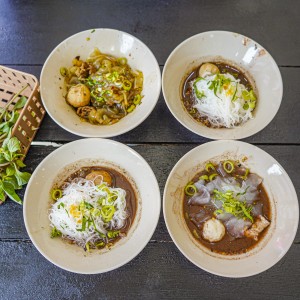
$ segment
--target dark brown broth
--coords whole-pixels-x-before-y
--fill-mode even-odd
[[[78,170],[69,176],[59,188],[63,188],[64,184],[71,181],[76,178],[85,178],[92,171],[99,170],[103,170],[107,172],[111,175],[112,179],[112,187],[117,188],[123,188],[126,192],[126,209],[128,217],[124,226],[120,229],[120,236],[113,238],[109,239],[109,243],[112,244],[116,243],[117,241],[121,239],[121,236],[126,236],[134,220],[136,214],[137,208],[137,201],[136,194],[132,186],[129,181],[124,175],[113,169],[101,167],[83,167]]]
[[[198,227],[191,221],[190,216],[192,214],[197,213],[201,210],[205,210],[206,214],[211,217],[215,217],[213,213],[217,209],[210,206],[198,205],[188,205],[189,196],[184,195],[183,204],[183,214],[185,218],[186,223],[190,231],[194,236],[193,232],[195,229],[199,237],[195,239],[211,251],[214,252],[227,255],[231,255],[245,253],[250,250],[258,244],[260,240],[262,240],[268,230],[268,226],[263,232],[259,234],[258,241],[255,241],[254,239],[246,237],[239,238],[235,238],[226,231],[225,235],[221,241],[214,243],[209,242],[202,237],[202,231],[204,222]],[[263,205],[262,215],[268,220],[271,220],[271,211],[270,202],[266,190],[261,183],[258,187],[259,195],[258,200],[255,201],[255,204],[261,202]],[[201,175],[213,174],[205,171],[202,171],[195,176],[192,180],[194,182],[198,181]],[[235,176],[234,172],[232,175]]]
[[[202,123],[208,127],[213,127],[211,123],[207,119],[207,117],[203,116],[195,109],[192,108],[196,104],[192,92],[192,87],[191,82],[200,76],[198,74],[200,68],[204,63],[199,66],[191,71],[186,77],[183,83],[182,91],[181,95],[184,106],[189,114],[197,121]],[[232,75],[237,79],[239,79],[242,84],[244,84],[249,92],[253,88],[250,82],[243,72],[237,68],[226,63],[222,62],[210,62],[215,65],[219,68],[221,74],[228,73]]]

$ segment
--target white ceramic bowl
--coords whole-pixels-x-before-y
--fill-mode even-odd
[[[210,142],[202,145],[195,148],[182,157],[174,167],[169,176],[165,186],[163,202],[163,209],[165,221],[169,232],[174,242],[182,253],[193,263],[197,266],[211,273],[222,276],[229,277],[244,277],[254,275],[264,271],[276,264],[285,254],[292,244],[297,230],[299,218],[299,210],[297,196],[291,180],[280,164],[272,157],[258,147],[242,142],[225,140]],[[184,188],[188,181],[192,179],[199,171],[203,170],[207,161],[219,161],[226,158],[237,159],[245,156],[249,158],[244,164],[248,166],[252,172],[257,174],[263,178],[263,183],[270,199],[272,215],[271,224],[266,235],[253,249],[245,254],[232,256],[221,255],[213,253],[196,241],[188,229],[182,213],[183,194]]]
[[[46,157],[35,170],[27,186],[24,198],[24,207],[23,212],[26,229],[33,243],[42,255],[54,264],[66,270],[77,273],[90,274],[101,273],[115,269],[127,263],[140,253],[150,239],[156,227],[160,212],[160,194],[158,185],[155,175],[147,163],[140,155],[130,148],[118,142],[102,139],[84,139],[69,143],[59,148]],[[89,254],[78,246],[69,244],[58,238],[50,239],[50,233],[49,210],[51,201],[50,196],[50,191],[54,182],[59,176],[66,178],[74,169],[78,169],[82,166],[90,166],[93,165],[107,166],[119,170],[131,181],[136,188],[138,203],[136,216],[127,236],[115,244],[110,251],[101,250],[92,250]]]
[[[57,124],[66,130],[77,135],[85,137],[110,137],[122,134],[136,127],[147,118],[154,108],[159,97],[161,86],[161,75],[158,63],[153,54],[147,46],[135,37],[127,33],[111,29],[97,29],[93,30],[89,30],[78,33],[68,38],[61,43],[51,52],[44,65],[41,73],[40,82],[40,86],[41,98],[48,113]],[[142,94],[144,97],[141,104],[131,113],[122,119],[116,124],[104,126],[93,125],[87,122],[82,122],[70,106],[66,102],[63,96],[67,93],[62,76],[60,74],[60,67],[70,67],[72,64],[72,59],[79,55],[82,59],[86,59],[96,46],[101,52],[110,54],[119,57],[126,57],[130,66],[134,69],[142,71],[144,76],[144,84]]]
[[[280,106],[283,92],[283,87],[281,75],[277,65],[271,55],[260,45],[251,39],[239,34],[225,31],[212,31],[198,34],[186,40],[174,49],[167,60],[163,71],[162,80],[162,85],[163,93],[166,103],[174,117],[185,127],[195,133],[202,136],[213,139],[241,139],[252,135],[258,132],[268,125],[275,116]],[[258,100],[254,115],[254,119],[248,121],[244,124],[232,129],[228,129],[224,128],[220,129],[209,128],[193,119],[183,106],[180,95],[183,79],[189,72],[204,62],[217,61],[224,60],[232,63],[244,71],[248,77],[252,78],[258,94]]]

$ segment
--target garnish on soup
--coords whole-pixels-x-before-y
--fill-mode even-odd
[[[79,56],[74,58],[72,62],[73,66],[68,69],[63,66],[60,70],[60,74],[64,77],[67,89],[66,101],[76,112],[81,119],[97,125],[110,125],[117,122],[135,109],[141,103],[143,86],[143,73],[133,69],[129,66],[125,57],[118,58],[111,55],[100,52],[98,48],[95,48],[86,61],[81,60]]]
[[[241,71],[234,67],[221,62],[205,63],[193,70],[187,77],[184,82],[182,94],[183,103],[188,112],[198,121],[209,127],[218,128],[233,128],[244,123],[253,117],[253,111],[256,106],[257,97],[252,86],[247,78]]]
[[[109,247],[118,240],[126,235],[133,221],[136,211],[136,202],[135,193],[129,181],[121,174],[115,170],[98,167],[85,167],[76,172],[66,179],[60,187],[53,188],[51,192],[51,197],[55,201],[52,205],[49,213],[50,225],[52,229],[51,237],[61,236],[65,239],[77,244],[87,250],[91,248],[99,248]]]
[[[207,163],[204,170],[197,174],[185,187],[185,194],[183,202],[183,210],[187,226],[196,239],[212,251],[224,254],[236,254],[243,253],[254,247],[257,243],[264,235],[271,221],[271,213],[269,200],[266,192],[262,184],[263,179],[256,174],[250,172],[250,170],[236,161],[226,160],[228,161],[222,161],[217,164]]]

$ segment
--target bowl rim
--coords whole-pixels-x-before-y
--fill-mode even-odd
[[[122,143],[108,139],[98,138],[89,138],[87,139],[81,139],[67,143],[59,147],[53,151],[43,159],[35,169],[28,183],[24,194],[23,209],[23,218],[26,230],[29,237],[31,241],[40,254],[50,262],[61,269],[74,273],[79,274],[99,274],[108,272],[119,268],[130,262],[132,260],[143,251],[150,241],[157,227],[160,216],[161,210],[161,195],[159,185],[156,177],[151,167],[148,163],[140,154],[130,147]],[[92,272],[86,271],[75,271],[71,268],[63,267],[57,263],[50,257],[46,251],[40,247],[36,241],[32,236],[31,231],[30,221],[28,219],[26,211],[28,204],[28,200],[27,200],[29,188],[32,184],[35,176],[42,167],[44,163],[50,161],[56,155],[65,148],[74,146],[76,144],[81,143],[88,140],[95,140],[95,142],[99,142],[110,143],[116,145],[122,149],[128,150],[136,156],[145,164],[149,167],[148,169],[151,175],[155,181],[155,193],[157,193],[156,202],[158,212],[156,217],[151,219],[153,223],[153,228],[148,232],[148,237],[144,243],[137,247],[133,254],[129,255],[127,259],[116,265],[109,268],[102,269],[101,271],[96,271]]]
[[[204,132],[202,132],[201,127],[197,127],[201,130],[197,130],[191,128],[186,124],[178,117],[176,115],[173,111],[166,96],[165,87],[164,83],[165,79],[166,70],[168,66],[169,62],[174,54],[185,44],[194,39],[196,39],[203,35],[216,34],[227,34],[241,36],[245,38],[250,40],[263,49],[268,53],[271,60],[276,67],[276,72],[278,76],[280,85],[280,93],[277,99],[280,99],[279,104],[274,113],[273,117],[265,124],[260,129],[256,130],[252,133],[241,134],[237,137],[227,138],[227,140],[234,140],[243,139],[254,135],[261,131],[265,128],[270,124],[277,114],[281,105],[283,96],[283,82],[280,70],[278,65],[268,50],[260,44],[251,38],[240,33],[235,32],[231,31],[221,30],[211,30],[209,31],[201,32],[191,36],[184,40],[172,50],[167,59],[164,65],[162,73],[162,89],[163,97],[168,108],[177,121],[187,129],[192,132],[198,135],[206,138],[213,139],[221,140],[223,139],[218,137],[214,134],[207,134]],[[231,131],[235,130],[235,128],[226,129]]]
[[[46,59],[43,65],[39,79],[40,79],[40,93],[41,99],[46,110],[48,114],[55,123],[65,130],[71,133],[81,137],[96,138],[106,138],[118,136],[132,130],[138,126],[147,119],[154,109],[159,99],[162,83],[162,76],[158,62],[155,56],[150,48],[146,44],[136,37],[126,32],[120,30],[107,28],[94,28],[78,32],[68,37],[59,43],[50,53]],[[158,83],[159,87],[156,91],[157,95],[151,95],[151,99],[154,99],[150,108],[143,116],[142,118],[135,123],[129,126],[125,127],[117,133],[105,133],[100,135],[98,134],[91,134],[79,133],[74,130],[70,129],[66,126],[60,123],[50,111],[48,107],[46,102],[43,98],[43,84],[42,84],[46,66],[52,56],[59,47],[73,38],[78,35],[86,33],[90,33],[94,30],[95,32],[104,31],[112,32],[115,34],[119,33],[121,34],[125,34],[131,37],[138,42],[149,51],[150,56],[154,59],[155,64],[155,68],[158,75]]]
[[[166,226],[169,234],[171,236],[172,240],[180,252],[192,263],[199,268],[209,273],[223,277],[232,278],[243,278],[253,276],[264,272],[272,267],[280,261],[286,254],[290,249],[296,236],[299,225],[299,204],[297,200],[295,203],[297,207],[296,214],[297,224],[293,233],[291,241],[286,248],[281,257],[279,257],[263,269],[256,272],[255,271],[251,272],[246,275],[231,275],[227,274],[225,275],[220,272],[213,271],[200,265],[194,258],[185,253],[180,245],[177,241],[175,236],[172,232],[168,219],[166,216],[167,212],[166,205],[167,192],[167,188],[176,169],[191,153],[196,152],[203,146],[209,144],[213,144],[218,147],[218,144],[227,143],[227,142],[241,145],[243,144],[249,146],[249,145],[262,151],[281,167],[286,176],[286,179],[292,188],[293,192],[297,199],[298,199],[296,190],[291,179],[288,174],[278,161],[274,158],[267,152],[260,148],[256,146],[246,142],[233,140],[217,140],[215,141],[211,141],[197,146],[192,149],[185,154],[179,159],[170,172],[165,184],[163,194],[163,204],[162,204],[164,220]],[[201,251],[200,247],[198,251]]]

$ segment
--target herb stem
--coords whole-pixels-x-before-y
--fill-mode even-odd
[[[11,100],[7,102],[7,103],[3,109],[0,116],[0,119],[1,121],[5,113],[9,107],[18,96],[29,86],[28,84],[24,87],[18,92],[13,96]]]

